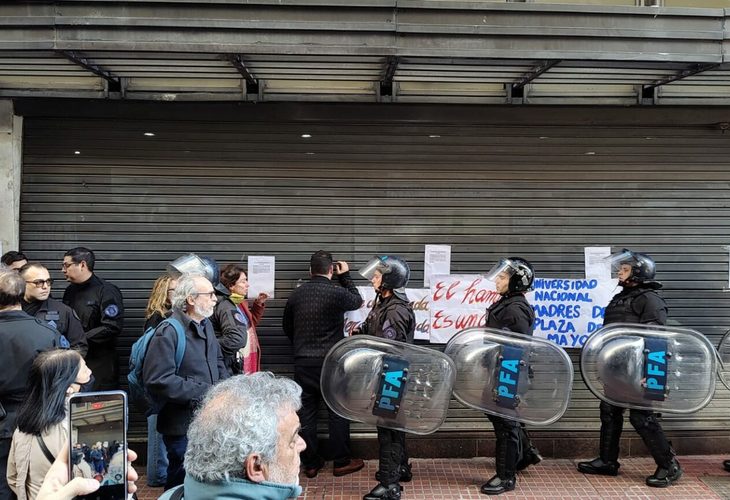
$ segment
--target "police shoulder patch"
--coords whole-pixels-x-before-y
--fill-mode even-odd
[[[391,339],[395,339],[397,335],[397,332],[393,325],[391,324],[390,320],[386,320],[383,325],[382,331],[383,335],[384,338]]]
[[[240,323],[244,324],[245,325],[248,323],[246,319],[241,312],[235,312],[234,315],[234,319]]]
[[[112,318],[115,318],[119,313],[119,307],[115,304],[110,304],[105,308],[103,312],[105,316]]]

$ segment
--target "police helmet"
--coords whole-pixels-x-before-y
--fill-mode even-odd
[[[656,273],[656,265],[653,259],[646,254],[632,251],[624,248],[620,252],[613,254],[608,258],[614,271],[618,271],[621,265],[625,264],[631,266],[631,275],[627,281],[632,281],[638,283],[650,282],[654,280]]]
[[[371,280],[376,270],[381,272],[382,276],[381,288],[386,289],[393,290],[398,296],[405,295],[404,289],[409,280],[410,274],[410,269],[406,260],[401,257],[392,255],[383,255],[373,257],[359,272],[362,276],[369,280]]]
[[[509,276],[508,292],[526,292],[532,289],[534,278],[534,268],[528,261],[520,257],[507,257],[500,260],[486,275],[486,279],[494,281],[497,275],[503,272]]]

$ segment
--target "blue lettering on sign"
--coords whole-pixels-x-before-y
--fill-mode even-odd
[[[666,394],[668,366],[667,343],[666,339],[651,339],[647,338],[644,343],[645,345],[644,369],[645,387],[645,394],[648,399],[658,401],[662,401],[666,399]]]
[[[394,418],[397,416],[406,387],[407,375],[409,364],[407,360],[385,356],[383,359],[383,368],[376,393],[376,401],[372,411],[373,415],[389,418]]]
[[[502,346],[502,354],[498,366],[498,382],[496,403],[501,407],[514,409],[519,403],[515,398],[520,375],[520,363],[523,356],[523,352],[522,348],[513,346]]]

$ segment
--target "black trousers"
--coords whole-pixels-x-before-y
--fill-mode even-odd
[[[648,448],[657,465],[668,469],[675,454],[660,424],[656,413],[646,410],[630,409],[629,420]],[[607,462],[617,462],[619,454],[619,444],[623,426],[623,416],[626,408],[611,405],[605,402],[600,402],[601,429],[599,450],[601,459]]]
[[[407,465],[408,459],[405,442],[406,433],[386,428],[377,427],[378,440],[379,444],[379,468],[375,478],[382,484],[387,486],[398,482],[400,478],[400,469],[401,465]]]
[[[12,438],[2,438],[0,441],[0,471],[3,471],[0,475],[0,500],[15,500],[16,496],[7,484],[7,466],[10,449],[12,441]]]
[[[320,384],[321,366],[303,366],[295,365],[294,379],[302,388],[302,407],[299,412],[301,429],[300,434],[306,444],[306,448],[301,455],[302,465],[306,468],[320,467],[324,461],[318,451],[317,428],[317,417],[322,398]],[[351,460],[350,443],[350,422],[343,418],[327,407],[328,415],[329,439],[328,448],[335,467],[347,465]]]
[[[521,424],[518,422],[487,414],[488,418],[493,425],[496,439],[495,456],[495,463],[496,475],[503,480],[508,480],[515,477],[517,464],[522,458],[525,450],[529,447],[529,440]]]

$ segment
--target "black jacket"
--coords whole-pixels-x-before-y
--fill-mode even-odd
[[[505,294],[487,309],[487,315],[486,326],[490,328],[501,329],[506,329],[512,332],[528,335],[533,335],[533,327],[535,320],[535,314],[533,309],[522,293]]]
[[[211,321],[216,336],[220,345],[224,358],[224,362],[229,374],[233,375],[233,366],[236,359],[236,353],[241,349],[245,347],[248,339],[248,322],[242,311],[230,300],[230,291],[226,289],[223,285],[219,284],[215,288],[217,301]]]
[[[88,345],[84,330],[77,315],[70,307],[55,299],[50,297],[43,301],[39,301],[27,302],[23,300],[21,305],[25,312],[48,325],[66,338],[69,342],[71,347],[79,352],[82,356],[86,357],[88,350]]]
[[[25,395],[30,369],[34,359],[40,352],[58,347],[59,343],[59,334],[53,329],[22,311],[13,310],[0,312],[0,367],[0,402],[7,413],[7,417],[0,422],[0,438],[11,438],[16,426],[17,410]]]
[[[185,327],[186,345],[185,352],[179,371],[175,374],[175,355],[177,336],[173,326],[167,325],[158,328],[150,341],[143,366],[143,379],[150,394],[163,405],[157,419],[157,429],[160,434],[178,436],[185,435],[193,415],[194,410],[212,385],[220,380],[228,378],[219,344],[214,334],[210,321],[204,320],[201,325],[196,323],[188,316],[179,312],[174,312],[171,316],[179,321]]]
[[[323,276],[313,276],[310,281],[293,290],[285,306],[283,317],[283,330],[292,342],[294,349],[295,364],[315,366],[321,365],[328,351],[340,340],[344,338],[344,312],[357,309],[362,305],[362,299],[348,272],[337,275],[338,284]]]
[[[633,287],[624,287],[621,292],[615,295],[606,308],[604,318],[604,326],[613,323],[636,323],[665,325],[669,311],[665,302],[655,289],[656,285],[654,283],[647,286],[640,285]]]
[[[93,274],[90,279],[81,284],[69,284],[64,293],[63,302],[74,310],[78,315],[85,332],[89,347],[86,359],[89,368],[93,371],[96,382],[95,389],[100,390],[115,389],[118,385],[118,356],[116,350],[116,341],[122,330],[124,313],[123,298],[118,288]]]
[[[373,335],[378,337],[404,342],[413,343],[414,335],[416,324],[415,315],[411,306],[408,302],[392,294],[390,297],[379,300],[370,312],[368,316],[359,329],[359,334]]]

